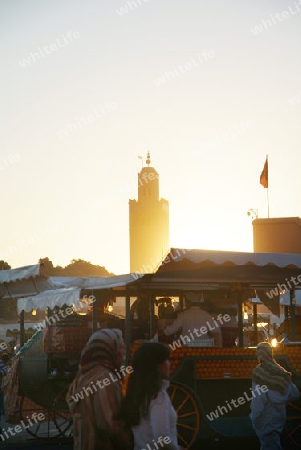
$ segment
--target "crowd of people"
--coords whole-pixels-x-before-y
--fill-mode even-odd
[[[105,389],[98,389],[88,395],[82,395],[82,399],[77,396],[91,385],[95,386],[102,379],[113,379],[122,364],[124,346],[121,331],[117,329],[103,329],[93,334],[82,353],[78,374],[70,386],[67,396],[67,401],[73,417],[73,437],[75,450],[139,450],[163,441],[165,450],[180,450],[177,440],[177,415],[166,392],[169,385],[170,365],[168,347],[160,343],[144,343],[137,351],[133,357],[132,368],[125,397],[121,398],[121,387],[119,383],[108,383]]]
[[[70,386],[66,398],[73,421],[73,432],[74,450],[139,450],[151,448],[170,450],[185,450],[178,444],[177,415],[167,391],[170,384],[170,348],[166,343],[150,341],[143,342],[133,355],[129,366],[125,367],[125,348],[122,331],[117,328],[101,328],[90,337],[81,354],[78,372]],[[260,450],[282,450],[281,435],[285,426],[287,402],[296,400],[300,395],[297,387],[292,381],[292,375],[275,361],[272,348],[269,343],[263,342],[257,345],[257,355],[259,363],[253,371],[252,382],[253,393],[259,387],[266,387],[261,394],[252,398],[250,407],[251,411],[250,416],[253,428],[260,441]],[[222,346],[222,337],[219,317],[214,318],[202,305],[203,301],[199,293],[190,292],[186,294],[187,309],[173,318],[173,322],[166,326],[160,333],[165,336],[172,336],[176,334],[191,336],[194,329],[205,329],[203,335],[193,338],[201,347],[206,340],[211,340],[213,346]],[[0,356],[0,379],[7,375],[7,368]],[[142,314],[141,306],[138,301],[133,309],[133,314]],[[168,309],[171,318],[171,302],[164,298],[164,307]],[[123,377],[128,373],[126,389],[122,391]],[[164,315],[162,308],[160,315]]]
[[[113,379],[123,362],[124,346],[121,330],[116,329],[103,329],[93,334],[82,353],[79,371],[69,389],[67,399],[74,423],[74,450],[139,450],[149,448],[163,448],[169,450],[184,450],[178,445],[177,432],[177,414],[167,393],[170,373],[169,346],[158,342],[145,342],[136,351],[133,358],[125,396],[121,396],[121,387],[119,383],[108,383],[106,388],[95,390],[79,399],[77,395],[91,385],[95,386],[100,379]],[[250,418],[254,429],[260,441],[260,450],[281,450],[281,434],[284,428],[286,417],[286,402],[296,400],[299,396],[299,391],[296,385],[292,382],[291,373],[287,371],[274,360],[272,346],[264,341],[257,346],[258,365],[253,372],[253,391],[259,386],[266,387],[260,396],[252,397]]]

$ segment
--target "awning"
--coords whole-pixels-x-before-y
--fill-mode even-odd
[[[143,277],[143,274],[125,274],[121,275],[103,277],[94,276],[86,277],[51,277],[51,280],[55,286],[60,287],[80,287],[81,289],[92,290],[105,289],[109,289],[117,287],[123,287],[134,282],[134,281]]]
[[[70,306],[74,304],[75,305],[79,305],[80,301],[80,288],[62,288],[64,289],[48,290],[46,291],[34,296],[23,298],[18,299],[17,306],[19,315],[23,310],[26,312],[30,312],[37,309],[44,310],[49,307],[51,310],[55,307],[61,307],[64,305]]]
[[[56,306],[61,307],[65,304],[70,307],[72,304],[79,305],[80,301],[80,296],[81,290],[99,290],[116,288],[120,287],[124,287],[134,282],[135,278],[131,274],[121,275],[106,277],[77,277],[79,278],[66,277],[64,281],[64,277],[52,277],[52,281],[56,286],[61,285],[69,286],[61,289],[48,290],[37,295],[18,299],[18,314],[23,310],[29,312],[34,309],[45,309],[48,307],[52,309]],[[144,275],[140,274],[137,278],[140,278]]]
[[[252,289],[272,289],[280,282],[284,282],[287,277],[300,275],[301,263],[301,254],[255,253],[201,250],[193,249],[179,249],[172,248],[156,272],[152,277],[151,284],[153,288],[160,287],[167,287],[181,289],[181,284],[183,290],[206,289],[206,283],[209,289],[218,289],[223,285],[237,283],[241,284]]]
[[[55,287],[50,279],[44,276],[42,268],[39,263],[36,265],[26,266],[15,269],[0,271],[0,299],[16,298],[38,294],[43,291],[56,288]]]
[[[105,277],[96,277],[92,276],[85,279],[85,284],[81,287],[84,289],[110,289],[120,287],[124,287],[131,284],[136,280],[141,278],[145,274],[123,274],[125,275],[120,275]]]
[[[209,250],[187,249],[172,248],[163,261],[156,273],[167,272],[175,270],[180,270],[187,269],[192,266],[199,265],[203,267],[222,266],[240,266],[251,265],[260,267],[267,266],[273,266],[281,268],[301,268],[301,254],[267,253],[256,253],[238,252]]]
[[[18,268],[14,269],[4,270],[0,271],[0,284],[14,282],[18,280],[22,280],[32,278],[30,277],[34,278],[40,275],[40,264],[35,264],[37,265],[31,265]]]

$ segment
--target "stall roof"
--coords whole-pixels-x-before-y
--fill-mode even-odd
[[[19,315],[23,309],[26,313],[36,309],[44,310],[48,307],[52,309],[56,306],[61,307],[65,304],[65,305],[70,306],[73,304],[78,305],[80,301],[80,288],[69,287],[71,288],[67,288],[52,290],[48,290],[34,296],[23,298],[18,299],[17,306]]]
[[[301,275],[301,254],[255,253],[210,250],[188,249],[172,248],[169,252],[156,272],[151,277],[150,288],[154,290],[161,289],[169,290],[174,289],[183,290],[216,289],[221,289],[221,286],[229,287],[231,283],[243,283],[252,289],[269,288],[275,287],[278,282],[284,282],[287,277],[296,276]],[[143,283],[143,279],[138,281]]]
[[[43,270],[40,264],[26,266],[18,268],[0,271],[0,298],[17,298],[30,295],[34,295],[43,291],[56,288],[51,281],[51,280],[44,275]]]
[[[255,266],[273,266],[281,268],[301,268],[301,254],[267,253],[254,253],[240,252],[194,249],[186,249],[172,248],[167,255],[156,273],[167,272],[175,270],[181,270],[189,268],[192,265],[202,265],[202,267],[212,267],[213,265],[236,266],[252,265]]]
[[[51,277],[51,280],[55,286],[60,287],[79,287],[82,289],[90,290],[107,289],[121,287],[125,286],[132,283],[143,276],[143,274],[122,274],[124,275],[119,275],[104,277],[93,276],[85,277]]]
[[[40,264],[35,264],[37,265],[32,265],[20,267],[20,268],[5,270],[0,271],[0,284],[13,282],[31,278],[31,277],[34,278],[41,275],[41,271]]]
[[[60,307],[65,304],[69,306],[73,304],[79,304],[80,300],[80,294],[81,290],[94,290],[109,289],[127,286],[135,281],[135,277],[138,279],[142,277],[142,273],[134,276],[130,273],[125,275],[121,275],[106,277],[56,277],[52,277],[52,282],[58,288],[53,290],[49,290],[37,295],[31,297],[21,298],[18,301],[18,314],[23,310],[28,311],[35,309],[45,309],[48,307],[53,308],[55,305]],[[59,288],[61,286],[65,286],[63,288]]]

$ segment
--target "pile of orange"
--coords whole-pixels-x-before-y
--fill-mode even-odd
[[[197,361],[196,366],[196,374],[197,378],[221,378],[229,376],[232,378],[234,377],[247,378],[251,378],[253,369],[257,366],[257,360],[247,360],[241,359],[239,360],[203,360]]]
[[[221,359],[226,356],[237,356],[256,355],[256,349],[241,349],[236,347],[230,348],[195,347],[182,347],[171,352],[170,358],[171,360],[171,373],[173,373],[178,367],[183,358],[188,357],[200,358],[196,362],[196,378],[222,378],[228,374],[231,374],[231,377],[251,377],[254,367],[258,364],[256,359]],[[214,359],[206,359],[212,357]]]
[[[205,347],[187,347],[183,346],[174,350],[170,349],[171,373],[174,373],[178,368],[184,357],[191,357],[196,358],[196,378],[222,378],[229,374],[233,377],[239,377],[243,378],[252,376],[252,372],[258,363],[257,359],[244,359],[244,356],[252,355],[256,357],[256,348],[239,348],[235,347],[227,348]],[[273,349],[275,355],[286,355],[291,365],[297,372],[301,373],[301,346],[280,346]],[[141,344],[141,342],[138,342],[131,346],[131,357]],[[226,356],[232,356],[240,359],[221,359]],[[203,359],[205,357],[210,359]]]
[[[277,355],[285,355],[287,356],[291,366],[298,372],[301,373],[301,346],[279,346],[274,349],[274,354]]]

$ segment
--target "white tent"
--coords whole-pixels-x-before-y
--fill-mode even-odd
[[[55,285],[52,283],[51,279],[45,276],[39,263],[35,265],[26,266],[18,268],[0,271],[0,298],[4,299],[11,298],[17,298],[37,294],[43,291],[51,289],[55,289]]]
[[[37,309],[44,310],[48,307],[52,310],[55,306],[62,307],[64,304],[68,306],[75,305],[79,305],[80,299],[80,288],[74,288],[67,288],[52,290],[48,290],[34,296],[23,298],[18,299],[17,307],[19,315],[23,310],[26,312],[30,312]]]
[[[65,304],[68,306],[80,304],[80,293],[82,289],[87,290],[97,290],[124,287],[134,281],[132,274],[128,274],[124,275],[120,275],[107,277],[85,277],[74,278],[54,277],[52,279],[53,284],[58,287],[63,285],[66,287],[46,291],[34,296],[18,299],[18,314],[23,310],[29,312],[34,309],[45,309],[48,307],[52,309],[56,306],[61,307]],[[139,274],[139,278],[143,276]]]

